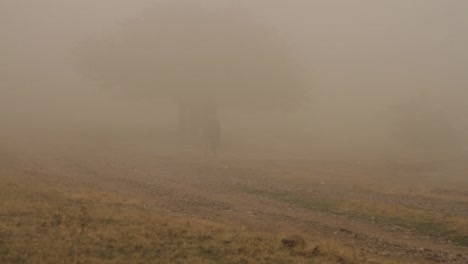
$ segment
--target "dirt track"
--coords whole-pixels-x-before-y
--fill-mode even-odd
[[[431,229],[419,230],[396,219],[357,214],[355,208],[349,211],[337,210],[337,205],[353,200],[357,204],[362,203],[363,207],[376,205],[393,210],[411,210],[428,214],[435,213],[464,220],[468,217],[468,197],[462,192],[450,189],[433,188],[433,183],[418,183],[417,174],[408,173],[408,177],[403,180],[392,179],[387,175],[402,174],[379,164],[367,164],[351,162],[325,162],[301,160],[264,160],[223,158],[215,159],[153,155],[146,153],[134,154],[130,160],[127,156],[120,156],[116,152],[105,155],[73,155],[65,154],[36,157],[34,163],[24,160],[19,165],[36,180],[41,180],[61,190],[72,189],[81,186],[91,187],[98,191],[115,192],[140,201],[140,210],[150,210],[187,219],[196,218],[232,224],[241,228],[270,232],[276,235],[301,234],[308,242],[315,243],[325,240],[337,240],[362,254],[376,254],[393,259],[413,259],[429,263],[468,263],[467,245],[452,241],[442,233],[432,233]]]

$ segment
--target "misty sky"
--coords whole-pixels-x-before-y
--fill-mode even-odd
[[[239,3],[245,6],[254,18],[277,29],[278,34],[286,38],[291,51],[303,64],[314,80],[314,92],[315,115],[322,113],[336,118],[336,128],[350,120],[356,121],[362,116],[365,123],[376,119],[375,113],[384,113],[401,103],[416,98],[422,94],[432,103],[449,111],[458,122],[468,125],[466,115],[468,108],[465,103],[468,92],[468,0],[308,0],[274,1],[244,0]],[[113,29],[126,18],[136,16],[155,0],[0,0],[0,86],[4,111],[15,111],[18,115],[28,111],[18,109],[22,102],[28,102],[40,109],[45,109],[49,106],[65,107],[77,102],[76,98],[81,98],[80,104],[96,100],[96,95],[101,93],[93,91],[92,85],[85,80],[80,80],[73,70],[72,52],[85,40]],[[199,1],[208,6],[211,1]]]
[[[468,2],[461,0],[440,1],[436,0],[393,0],[381,1],[365,0],[357,1],[329,0],[297,1],[245,1],[252,15],[278,28],[281,33],[288,37],[290,44],[306,61],[319,82],[326,81],[360,83],[378,90],[388,90],[397,86],[425,86],[435,88],[446,85],[466,87],[467,80],[465,75],[468,59],[468,17]],[[34,64],[50,64],[67,63],[67,52],[81,41],[104,30],[111,30],[119,20],[136,15],[154,0],[138,0],[134,1],[114,0],[91,1],[87,0],[45,0],[41,1],[25,0],[2,0],[0,4],[0,19],[2,34],[2,51],[17,64],[30,61]],[[24,63],[20,67],[28,67]],[[325,85],[339,85],[330,83]]]

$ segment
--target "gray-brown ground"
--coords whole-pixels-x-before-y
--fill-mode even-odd
[[[227,157],[218,159],[204,159],[195,155],[163,155],[155,151],[114,151],[90,152],[83,148],[79,151],[69,150],[46,155],[38,153],[24,156],[20,159],[7,155],[2,156],[4,163],[13,164],[32,179],[22,178],[18,185],[27,185],[39,181],[65,192],[77,188],[89,188],[97,192],[114,193],[141,202],[132,206],[140,210],[151,211],[180,219],[200,219],[227,224],[243,229],[269,233],[280,236],[299,233],[308,243],[319,244],[323,241],[336,241],[351,248],[360,255],[379,255],[396,262],[459,263],[468,263],[468,196],[464,190],[468,190],[468,183],[458,176],[440,186],[437,176],[442,170],[438,167],[427,170],[428,164],[418,164],[379,162],[358,162],[272,159],[268,160]],[[130,206],[117,203],[116,208]]]

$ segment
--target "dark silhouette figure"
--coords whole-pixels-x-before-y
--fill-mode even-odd
[[[201,134],[204,146],[204,154],[206,158],[210,153],[217,157],[220,144],[221,134],[221,127],[219,119],[217,113],[217,106],[215,102],[208,101],[203,104],[201,108],[199,124],[200,126]]]
[[[186,116],[183,120],[186,124],[180,128],[185,128],[185,134],[198,142],[202,143],[204,156],[207,157],[211,154],[217,156],[220,145],[221,137],[221,125],[217,113],[217,105],[213,101],[204,99],[206,100],[198,100],[189,104],[184,114]]]
[[[211,152],[216,157],[218,153],[218,149],[220,145],[221,129],[219,120],[216,118],[214,119],[210,119],[206,120],[201,129],[203,141],[204,143],[204,154],[206,158]]]

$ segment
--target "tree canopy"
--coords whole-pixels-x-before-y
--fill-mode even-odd
[[[309,85],[307,78],[291,55],[282,38],[274,30],[253,21],[246,11],[236,6],[225,6],[206,4],[198,4],[188,1],[172,1],[153,6],[139,17],[127,20],[118,28],[98,38],[90,40],[84,45],[79,54],[79,67],[87,76],[99,81],[102,85],[142,97],[162,97],[171,99],[177,103],[194,102],[201,100],[211,100],[220,105],[239,109],[260,108],[288,109],[300,105],[306,101]]]

